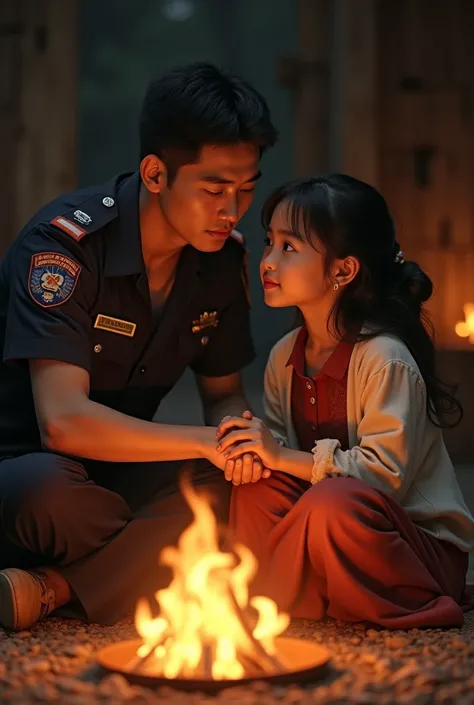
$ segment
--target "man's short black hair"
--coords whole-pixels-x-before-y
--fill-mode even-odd
[[[241,142],[252,143],[259,147],[262,153],[276,142],[277,132],[271,121],[267,103],[260,93],[243,79],[223,71],[209,63],[193,63],[167,72],[149,85],[143,103],[140,120],[140,160],[151,153],[159,157],[167,164],[169,179],[171,182],[182,164],[197,162],[202,146],[234,144]]]

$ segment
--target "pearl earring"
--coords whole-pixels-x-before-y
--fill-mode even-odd
[[[333,287],[336,292],[339,288],[339,284],[337,280],[334,283]]]

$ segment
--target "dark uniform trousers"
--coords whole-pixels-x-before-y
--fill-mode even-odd
[[[225,481],[222,472],[206,461],[141,463],[131,464],[81,462],[50,453],[42,452],[0,461],[0,567],[32,568],[46,565],[56,567],[69,583],[78,600],[67,607],[67,614],[92,622],[111,624],[132,613],[139,597],[150,597],[157,589],[168,586],[172,571],[158,563],[160,551],[167,545],[176,545],[181,533],[192,521],[192,513],[179,489],[179,479],[184,466],[190,473],[192,482],[199,490],[204,489],[221,524],[226,525],[232,484]]]

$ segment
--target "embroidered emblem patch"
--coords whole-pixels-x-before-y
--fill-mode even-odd
[[[56,226],[78,241],[86,234],[86,230],[75,223],[62,216],[58,216],[51,221],[51,224]]]
[[[135,323],[112,317],[101,314],[98,314],[94,324],[94,328],[108,331],[133,338],[137,326]]]
[[[76,286],[82,267],[70,258],[59,253],[49,252],[44,252],[32,256],[31,261],[28,284],[29,293],[35,302],[44,307],[50,307],[62,304],[68,300],[72,295]]]
[[[218,326],[219,322],[217,315],[217,311],[210,312],[205,312],[199,315],[199,319],[192,321],[192,332],[195,333],[199,332],[207,328],[216,327]]]

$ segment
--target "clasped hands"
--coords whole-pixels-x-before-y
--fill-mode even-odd
[[[274,438],[262,420],[256,417],[249,411],[245,411],[241,417],[235,417],[227,416],[223,418],[216,431],[217,445],[216,450],[222,455],[225,460],[224,474],[226,479],[235,485],[251,483],[270,477],[271,471],[277,469],[281,447]]]

